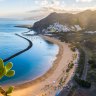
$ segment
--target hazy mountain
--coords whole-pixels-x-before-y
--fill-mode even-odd
[[[55,13],[57,12],[52,13],[45,18],[39,21],[34,24],[33,29],[34,30],[38,32],[40,32],[44,29],[45,29],[50,25],[54,24],[54,23],[58,22],[63,25],[67,25],[71,27],[71,26],[78,25],[83,29],[81,30],[92,30],[90,31],[95,30],[96,30],[96,11],[87,10],[76,14],[68,13]]]
[[[43,18],[47,16],[51,13],[55,12],[59,13],[57,12],[64,13],[68,11],[57,9],[58,8],[48,7],[42,7],[42,8],[34,10],[27,12],[26,13],[27,17],[23,18],[26,19],[30,20],[33,19],[38,19],[39,17],[39,19]],[[28,14],[29,14],[29,15],[28,16]]]
[[[60,13],[78,13],[78,11],[73,10],[75,11],[69,10],[65,10],[60,8],[48,7],[42,7],[42,8],[34,10],[27,12],[26,16],[28,14],[30,14],[29,17],[25,18],[26,19],[33,19],[33,17],[36,18],[43,18],[47,16],[51,13],[55,13],[53,12]],[[30,17],[30,15],[31,15],[31,16]]]
[[[58,13],[77,13],[78,11],[73,10],[75,11],[71,10],[64,10],[64,9],[60,7],[61,8],[51,7],[43,7],[41,8],[32,10],[24,12],[19,13],[9,14],[4,16],[0,16],[2,18],[6,19],[6,18],[10,19],[21,20],[33,20],[34,19],[39,20],[46,17],[47,16],[51,13],[55,12]]]

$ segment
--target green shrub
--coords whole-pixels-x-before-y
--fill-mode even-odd
[[[87,81],[83,80],[82,80],[77,76],[75,74],[74,78],[77,83],[82,87],[86,88],[90,88],[91,87],[91,83]]]
[[[15,72],[14,70],[11,70],[13,66],[14,65],[10,62],[5,65],[4,64],[3,60],[1,58],[0,61],[0,78],[1,80],[4,76],[9,77],[10,77],[14,76]],[[10,86],[6,92],[0,85],[0,93],[4,96],[10,96],[10,95],[12,92],[14,88],[13,86]]]
[[[78,47],[80,55],[79,57],[78,66],[76,70],[76,72],[79,76],[80,78],[82,76],[83,72],[82,70],[84,70],[85,60],[85,54],[82,49],[83,48]]]
[[[75,47],[72,47],[71,49],[74,53],[76,51]]]
[[[68,72],[73,68],[74,64],[73,63],[69,63],[68,67],[66,71],[67,72]]]
[[[73,63],[70,63],[68,66],[69,69],[72,69],[74,65]]]
[[[90,64],[90,65],[92,69],[96,68],[96,60],[92,59],[87,62]]]

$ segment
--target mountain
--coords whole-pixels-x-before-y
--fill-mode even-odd
[[[32,19],[33,19],[34,16],[35,19],[45,17],[49,15],[51,13],[55,12],[59,13],[57,12],[64,13],[68,12],[67,10],[62,10],[64,9],[61,10],[60,8],[46,7],[42,7],[42,8],[29,11],[28,13],[27,11],[27,14],[31,14],[26,18],[24,19],[29,19],[27,20]],[[74,12],[73,13],[77,11],[70,11],[70,12]]]
[[[78,25],[78,26],[82,28],[82,30],[87,30],[94,31],[95,30],[96,32],[96,11],[86,10],[84,11],[76,14],[68,13],[55,13],[57,12],[52,13],[45,18],[35,23],[33,27],[31,28],[37,32],[41,32],[44,30],[42,29],[47,29],[50,25],[54,25],[54,23],[58,23],[65,26],[65,25],[71,29],[73,27]]]
[[[32,10],[19,13],[9,14],[4,16],[0,16],[2,18],[14,19],[19,20],[39,20],[47,16],[51,13],[55,12],[60,13],[58,12],[63,13],[68,13],[66,12],[71,13],[77,13],[79,10],[78,11],[74,10],[75,11],[71,10],[65,10],[61,8],[51,7],[40,7],[42,8],[32,9]]]

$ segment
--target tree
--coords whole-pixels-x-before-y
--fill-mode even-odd
[[[15,75],[15,71],[13,70],[11,70],[13,66],[14,65],[10,62],[5,65],[4,64],[3,60],[1,58],[0,61],[0,78],[1,80],[4,76],[9,77],[11,77]],[[10,96],[10,95],[12,92],[14,88],[15,87],[11,86],[5,91],[0,85],[0,93],[4,96]]]
[[[95,69],[96,67],[96,60],[94,59],[89,60],[88,62],[91,66],[92,69]]]

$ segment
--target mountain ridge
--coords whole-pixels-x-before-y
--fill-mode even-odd
[[[38,32],[42,32],[43,29],[48,29],[46,28],[53,24],[57,22],[63,25],[73,26],[78,25],[84,30],[87,30],[91,31],[89,30],[93,31],[91,30],[96,30],[96,21],[95,23],[96,19],[96,11],[86,10],[84,11],[76,14],[68,13],[55,13],[57,12],[52,13],[46,17],[35,23],[34,24],[32,28],[34,31]]]

